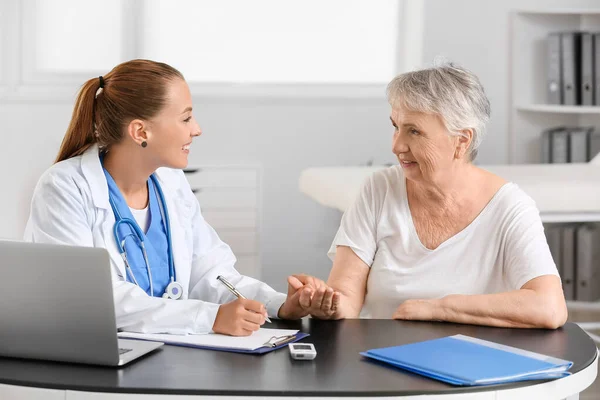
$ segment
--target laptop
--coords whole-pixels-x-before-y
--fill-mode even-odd
[[[26,358],[112,366],[121,366],[160,347],[164,343],[118,339],[117,334],[109,255],[104,248],[79,247],[10,241],[0,241],[0,292],[2,296],[0,303],[0,356]]]

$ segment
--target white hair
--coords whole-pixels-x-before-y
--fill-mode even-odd
[[[465,69],[450,63],[445,63],[439,66],[421,70],[409,72],[397,76],[388,84],[387,91],[388,101],[392,107],[401,106],[412,111],[440,115],[448,131],[453,135],[463,136],[462,130],[469,129],[473,130],[473,137],[468,150],[470,160],[474,160],[477,154],[477,150],[485,133],[485,126],[490,117],[490,103],[477,76]]]

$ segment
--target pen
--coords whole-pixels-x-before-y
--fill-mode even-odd
[[[217,275],[217,280],[218,280],[226,286],[230,291],[233,294],[237,297],[242,299],[246,299],[246,297],[242,294],[230,283],[223,277],[219,275],[218,277]],[[265,315],[265,320],[270,323],[271,323],[271,321],[267,315]]]

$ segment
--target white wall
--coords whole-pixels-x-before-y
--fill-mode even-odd
[[[1,219],[0,228],[0,238],[21,238],[29,210],[29,205],[34,187],[39,177],[44,170],[51,165],[67,127],[71,112],[72,105],[60,105],[41,103],[29,104],[0,104],[0,167],[3,189],[0,198]]]
[[[339,213],[317,204],[298,192],[298,178],[301,170],[311,166],[356,165],[372,160],[376,163],[393,162],[390,148],[392,131],[388,119],[389,112],[383,93],[380,99],[329,100],[307,99],[195,99],[196,115],[205,133],[192,147],[191,162],[195,164],[245,163],[262,165],[264,169],[264,199],[262,240],[263,262],[263,278],[279,290],[285,290],[285,277],[292,272],[307,272],[326,279],[331,265],[325,255],[339,223]],[[480,76],[492,103],[492,120],[489,126],[489,135],[483,143],[478,161],[482,163],[502,163],[507,160],[508,82],[508,32],[509,10],[515,7],[599,7],[598,0],[513,0],[497,1],[459,0],[427,0],[425,8],[424,44],[423,55],[426,62],[441,54],[471,69]],[[0,104],[0,164],[3,188],[0,204],[2,219],[0,237],[20,238],[26,220],[32,190],[41,172],[51,164],[68,123],[72,109],[72,103],[63,102],[58,104],[31,103]]]
[[[306,272],[326,278],[331,264],[325,256],[338,225],[340,214],[336,211],[321,207],[298,191],[298,179],[301,170],[312,166],[348,165],[365,164],[370,158],[381,163],[393,160],[390,148],[392,132],[388,117],[388,107],[382,95],[382,100],[313,100],[308,102],[304,100],[264,101],[257,103],[249,100],[218,103],[203,101],[198,104],[200,121],[203,125],[204,135],[194,146],[194,162],[259,163],[264,167],[263,241],[263,277],[283,290],[285,277],[291,272]]]
[[[462,65],[477,74],[481,79],[491,103],[492,111],[492,119],[488,126],[488,135],[484,141],[478,157],[478,163],[508,163],[509,89],[509,70],[510,62],[509,33],[510,11],[515,9],[600,8],[600,0],[510,0],[492,1],[470,0],[425,0],[423,51],[423,59],[428,63],[437,56],[443,56]]]

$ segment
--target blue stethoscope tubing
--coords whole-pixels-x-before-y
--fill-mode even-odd
[[[113,228],[113,233],[122,258],[125,264],[126,269],[129,273],[134,283],[139,286],[128,261],[126,251],[124,245],[126,239],[120,240],[118,231],[118,227],[122,224],[128,225],[134,230],[140,245],[143,255],[149,279],[150,289],[150,295],[154,297],[154,292],[152,274],[144,242],[145,238],[144,234],[136,222],[129,218],[123,218],[117,208],[112,197],[109,194],[109,201],[114,213],[117,218]],[[163,297],[174,299],[179,299],[182,294],[182,286],[176,282],[171,236],[170,222],[164,194],[154,174],[150,176],[154,184],[155,190],[159,197],[160,202],[159,206],[167,238],[168,250],[168,258],[170,282],[167,287]]]

